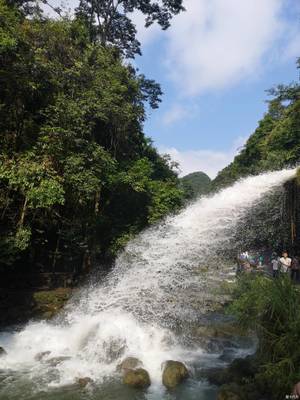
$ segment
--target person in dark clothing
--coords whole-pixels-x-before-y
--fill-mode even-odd
[[[295,257],[292,257],[291,266],[291,279],[294,281],[298,282],[299,280],[299,258],[297,256],[293,256]]]

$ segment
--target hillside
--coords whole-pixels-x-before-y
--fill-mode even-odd
[[[210,188],[211,180],[209,176],[203,172],[199,171],[198,172],[194,172],[187,175],[180,179],[183,188],[188,198],[194,198],[201,195],[208,193],[208,192]]]
[[[249,138],[243,149],[234,159],[234,161],[221,171],[212,183],[214,189],[232,184],[236,180],[240,178],[251,174],[255,175],[263,171],[280,169],[284,167],[297,165],[300,161],[300,87],[298,83],[294,83],[288,86],[281,85],[276,88],[269,91],[272,98],[269,102],[268,110],[255,131]],[[300,67],[300,63],[298,59],[298,68]]]

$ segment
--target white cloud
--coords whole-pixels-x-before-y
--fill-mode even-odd
[[[180,165],[180,176],[183,176],[189,173],[197,171],[202,171],[208,174],[212,179],[216,176],[218,172],[230,163],[246,141],[246,137],[238,137],[234,142],[231,148],[227,151],[216,151],[207,149],[191,150],[181,151],[173,147],[161,147],[159,150],[161,154],[165,153],[170,154],[172,160],[178,162]]]
[[[172,105],[170,109],[165,112],[162,118],[162,121],[164,125],[168,126],[174,124],[174,123],[187,118],[192,117],[195,110],[188,107],[186,107],[178,103]]]
[[[207,90],[224,88],[233,84],[246,77],[257,74],[264,56],[284,31],[284,26],[280,12],[284,0],[209,0],[185,0],[186,12],[174,18],[172,26],[167,33],[167,64],[171,78],[183,89],[185,93],[195,95]]]

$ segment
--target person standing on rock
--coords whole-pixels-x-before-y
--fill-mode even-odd
[[[285,250],[282,254],[282,257],[280,259],[280,268],[281,272],[287,273],[289,270],[291,266],[291,263],[292,261],[290,257],[288,257],[288,254]]]
[[[299,280],[299,260],[297,256],[293,256],[295,257],[292,257],[291,266],[291,277],[292,281],[298,282]]]

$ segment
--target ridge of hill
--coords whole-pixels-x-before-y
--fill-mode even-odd
[[[197,171],[189,174],[185,176],[180,179],[181,183],[182,186],[186,194],[186,197],[190,199],[203,195],[208,193],[210,189],[211,181],[210,177],[205,173],[201,171]]]

